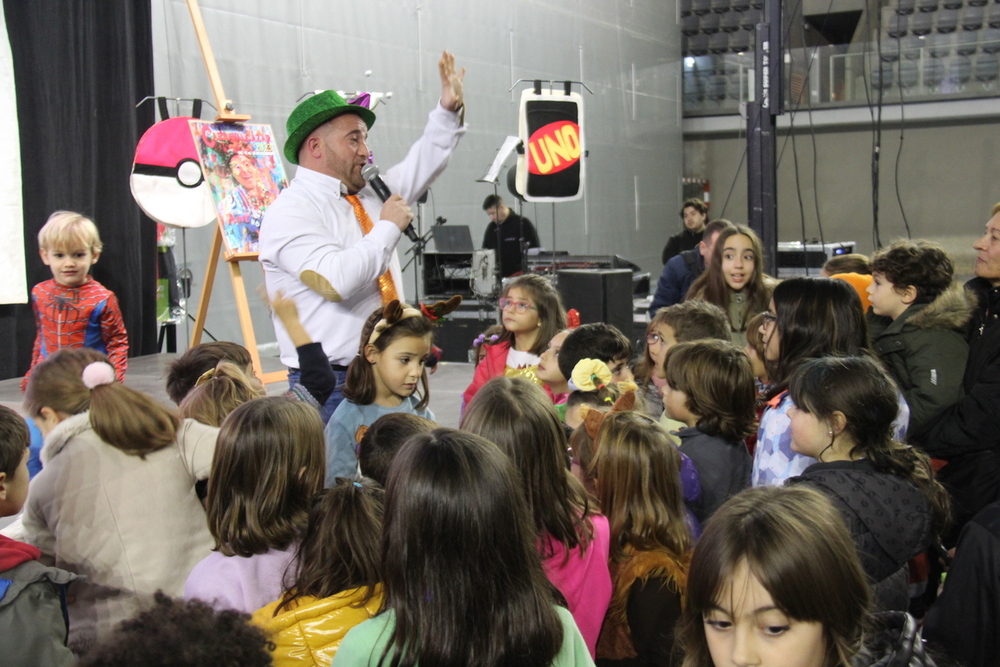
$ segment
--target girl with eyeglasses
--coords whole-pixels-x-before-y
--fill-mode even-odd
[[[524,275],[513,280],[507,285],[499,302],[503,331],[496,342],[487,346],[486,356],[477,366],[473,380],[463,394],[463,409],[482,386],[493,377],[501,376],[526,378],[543,387],[551,399],[552,393],[537,376],[537,367],[552,338],[567,325],[566,314],[559,295],[552,283],[544,277],[536,275]]]

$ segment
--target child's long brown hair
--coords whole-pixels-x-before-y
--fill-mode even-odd
[[[899,408],[898,387],[874,357],[862,355],[843,357],[828,356],[802,362],[792,375],[789,384],[789,394],[797,408],[825,421],[831,419],[836,411],[842,413],[846,419],[845,430],[853,440],[852,458],[866,458],[877,471],[906,479],[925,494],[931,507],[936,535],[940,536],[947,527],[950,517],[950,499],[946,489],[936,480],[928,455],[914,447],[897,441],[894,436],[894,424]]]
[[[683,496],[680,483],[681,456],[672,444],[663,428],[649,417],[635,412],[614,412],[605,416],[597,436],[597,451],[591,465],[601,506],[609,521],[612,540],[611,558],[620,561],[626,557],[626,546],[638,551],[663,550],[681,559],[691,547],[691,537],[686,523]]]
[[[270,549],[284,549],[298,537],[306,525],[313,497],[322,489],[326,471],[323,426],[315,409],[305,403],[285,397],[266,397],[247,402],[232,411],[220,429],[208,484],[207,511],[209,528],[216,542],[216,549],[226,556],[248,556],[264,553]]]
[[[168,446],[174,442],[180,421],[175,413],[148,396],[116,381],[89,389],[83,382],[83,371],[89,364],[97,362],[109,363],[107,356],[90,348],[61,348],[33,369],[25,396],[24,409],[34,417],[40,416],[42,408],[46,407],[66,415],[73,415],[88,411],[92,428],[103,441],[126,453],[140,457]]]
[[[285,592],[274,612],[275,617],[284,609],[289,609],[296,599],[308,596],[322,599],[350,589],[365,588],[364,597],[357,604],[364,604],[375,596],[381,577],[381,538],[384,492],[377,484],[365,477],[357,481],[339,477],[335,486],[322,492],[316,499],[308,520],[308,524],[296,553],[294,580],[287,583]]]
[[[377,324],[383,319],[384,309],[380,308],[371,314],[365,323],[361,335],[358,353],[348,366],[343,395],[347,400],[360,405],[369,405],[375,401],[377,390],[375,371],[365,354],[368,342]],[[386,327],[372,344],[378,352],[382,352],[393,342],[399,339],[409,337],[422,338],[433,333],[433,322],[423,315],[403,318]],[[426,369],[421,376],[421,399],[415,409],[422,410],[427,407],[429,400],[429,389]]]
[[[568,445],[565,431],[548,398],[538,386],[526,379],[499,376],[487,382],[468,405],[460,427],[495,443],[510,458],[522,481],[524,494],[538,535],[547,534],[565,546],[567,553],[578,545],[582,552],[589,543],[592,530],[588,515],[594,510],[581,484],[569,471]]]
[[[730,294],[732,290],[726,282],[722,272],[722,264],[726,241],[734,235],[744,235],[750,239],[754,255],[754,269],[743,291],[748,299],[740,322],[730,322],[735,331],[745,331],[747,319],[767,309],[772,289],[764,272],[764,256],[761,241],[752,229],[743,225],[736,225],[721,231],[714,247],[711,259],[705,270],[691,286],[684,300],[701,299],[718,306],[728,313],[730,306]]]

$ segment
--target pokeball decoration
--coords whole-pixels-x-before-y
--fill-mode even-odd
[[[190,117],[176,117],[156,123],[144,133],[137,146],[130,182],[131,192],[138,205],[152,219],[167,226],[183,228],[202,227],[215,221],[217,216],[215,204],[204,175],[189,124]]]
[[[521,96],[519,120],[519,133],[524,149],[517,162],[516,187],[526,201],[541,202],[570,201],[581,198],[584,179],[584,145],[582,97],[577,93],[566,93],[562,91],[524,89]]]

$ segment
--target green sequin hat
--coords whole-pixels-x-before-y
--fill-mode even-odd
[[[303,142],[317,127],[334,118],[346,113],[352,113],[358,115],[370,129],[376,118],[372,111],[364,107],[347,103],[339,94],[331,89],[312,96],[303,101],[293,110],[286,123],[288,137],[284,149],[285,157],[293,164],[298,164],[298,153]]]

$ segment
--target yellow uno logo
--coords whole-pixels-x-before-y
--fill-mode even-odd
[[[559,172],[577,163],[581,155],[581,150],[579,133],[580,129],[577,124],[569,121],[558,121],[546,125],[535,131],[529,139],[528,148],[528,159],[529,173],[537,175],[547,175]]]

